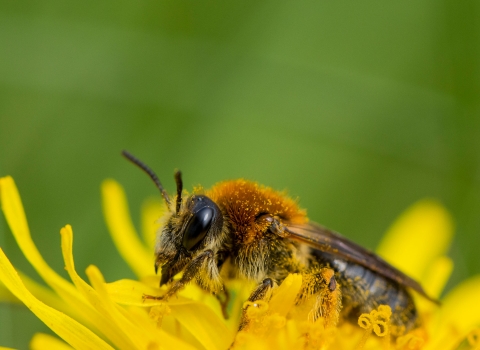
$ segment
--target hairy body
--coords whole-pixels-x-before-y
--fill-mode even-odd
[[[175,172],[177,191],[174,205],[157,176],[148,166],[127,151],[122,151],[124,156],[148,174],[160,191],[169,209],[163,219],[163,226],[159,232],[155,252],[155,271],[161,268],[160,285],[169,284],[167,292],[161,296],[144,296],[145,298],[165,300],[173,296],[188,283],[194,281],[206,291],[217,294],[225,290],[220,271],[229,269],[227,275],[234,274],[259,282],[247,301],[267,300],[275,284],[279,284],[291,273],[302,274],[302,285],[296,300],[297,304],[312,302],[309,317],[313,322],[322,316],[324,327],[337,325],[341,311],[345,319],[356,320],[361,313],[369,312],[381,305],[389,305],[393,312],[391,321],[401,333],[415,327],[418,314],[407,288],[412,289],[431,300],[420,284],[393,267],[374,254],[340,235],[321,226],[309,222],[305,211],[299,208],[296,201],[282,193],[243,179],[221,182],[208,191],[197,190],[191,195],[183,197],[183,185],[180,171]],[[240,330],[249,325],[246,305],[239,326]],[[183,270],[181,279],[174,280],[174,276]]]
[[[260,283],[249,300],[253,301],[266,298],[269,290],[276,284],[280,284],[291,273],[303,274],[303,286],[296,300],[299,304],[316,297],[310,314],[313,321],[322,315],[327,325],[337,324],[341,312],[344,319],[356,321],[361,313],[369,312],[382,304],[390,306],[393,312],[391,321],[395,326],[408,330],[414,327],[417,316],[412,297],[403,285],[355,262],[340,258],[334,254],[317,249],[308,244],[291,239],[287,227],[309,227],[306,212],[298,207],[297,202],[282,193],[246,180],[235,180],[220,183],[204,193],[200,191],[183,200],[178,213],[170,212],[165,219],[166,224],[159,236],[156,252],[156,266],[162,265],[162,284],[169,283],[177,272],[184,270],[184,278],[174,282],[164,298],[172,296],[192,278],[208,292],[220,293],[223,287],[220,269],[229,268],[228,275],[233,273]],[[219,210],[217,222],[213,222],[200,245],[190,252],[177,244],[189,219],[199,198],[203,201],[211,200]]]

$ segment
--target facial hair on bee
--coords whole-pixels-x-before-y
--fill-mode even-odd
[[[420,285],[372,253],[341,236],[309,221],[304,210],[299,207],[297,202],[283,193],[244,179],[220,182],[208,190],[196,190],[191,195],[183,196],[183,185],[180,171],[175,172],[176,190],[175,206],[153,171],[125,150],[123,155],[147,173],[160,191],[169,209],[162,220],[165,224],[158,233],[155,251],[155,270],[161,269],[160,285],[168,284],[167,292],[161,296],[143,296],[147,299],[166,300],[177,294],[187,284],[193,281],[203,290],[217,295],[225,290],[222,276],[236,276],[258,282],[247,301],[251,303],[268,300],[272,290],[290,274],[295,273],[301,274],[303,279],[302,286],[296,300],[296,305],[309,304],[308,320],[315,322],[322,317],[324,327],[334,327],[341,317],[347,320],[355,320],[361,313],[368,312],[382,304],[389,305],[393,311],[392,324],[407,331],[417,325],[417,313],[408,287],[426,296]],[[239,329],[245,329],[249,325],[247,304],[242,313]],[[173,278],[180,272],[184,273],[179,280]],[[222,308],[225,314],[226,304],[222,303]]]

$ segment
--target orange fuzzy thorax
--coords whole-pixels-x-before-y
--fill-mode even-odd
[[[278,217],[283,221],[287,221],[293,223],[304,223],[308,221],[305,210],[299,208],[296,201],[288,197],[283,193],[247,180],[240,179],[217,183],[211,190],[207,191],[206,195],[218,204],[228,217],[233,227],[237,242],[250,243],[266,231],[266,225],[255,221],[263,214],[268,214]]]

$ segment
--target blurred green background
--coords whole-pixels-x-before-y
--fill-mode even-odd
[[[480,271],[478,255],[480,224],[479,124],[480,52],[479,5],[477,1],[280,1],[173,1],[119,2],[1,1],[0,6],[0,175],[12,175],[19,187],[35,242],[50,266],[64,275],[58,230],[67,223],[72,224],[75,235],[74,249],[77,271],[83,271],[90,263],[99,266],[108,281],[134,276],[113,247],[101,215],[100,181],[111,176],[125,185],[134,219],[138,224],[140,206],[144,198],[158,195],[149,178],[119,156],[122,149],[129,149],[157,171],[167,189],[174,190],[173,168],[182,168],[186,188],[199,183],[207,187],[220,180],[246,177],[299,196],[301,205],[309,210],[310,217],[373,249],[392,221],[413,202],[426,197],[440,199],[456,219],[456,234],[451,253],[456,265],[449,287]],[[26,308],[0,304],[0,345],[25,348],[34,331],[49,331]],[[0,244],[16,267],[32,276],[36,275],[21,254],[1,216],[0,221]]]

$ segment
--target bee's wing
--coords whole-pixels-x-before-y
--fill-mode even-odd
[[[337,233],[327,229],[317,224],[311,222],[306,224],[287,224],[286,230],[289,234],[287,237],[293,240],[303,242],[316,249],[331,254],[347,261],[356,263],[365,267],[404,286],[409,287],[413,289],[431,301],[438,303],[438,301],[428,296],[422,287],[419,283],[389,264],[378,256],[357,244],[349,240]]]

